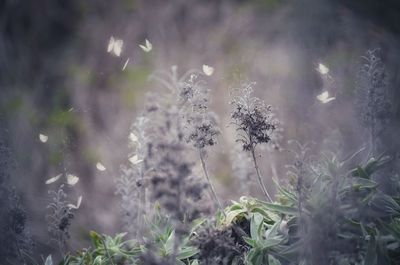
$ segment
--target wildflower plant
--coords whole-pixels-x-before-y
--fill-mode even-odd
[[[70,237],[70,227],[73,219],[75,215],[75,211],[80,207],[82,200],[82,196],[79,196],[76,204],[72,203],[68,198],[67,189],[72,189],[75,184],[79,181],[79,178],[71,174],[65,174],[66,179],[65,183],[63,183],[55,190],[49,190],[48,193],[50,197],[50,201],[47,207],[49,212],[46,216],[46,220],[48,225],[48,232],[52,235],[50,242],[53,242],[57,244],[59,252],[63,255],[65,254],[67,243]],[[60,174],[55,177],[51,178],[46,181],[46,184],[49,185],[58,181],[64,174]]]
[[[149,137],[147,136],[149,119],[144,116],[140,116],[132,126],[129,136],[129,148],[130,146],[129,160],[128,164],[121,166],[121,174],[116,180],[116,194],[120,196],[121,200],[121,208],[123,212],[122,222],[123,221],[124,230],[134,235],[137,239],[144,229],[144,217],[148,211],[147,210],[147,202],[148,198],[146,191],[148,187],[148,182],[145,178],[146,172],[146,168],[143,162],[146,152],[147,146],[149,142]]]
[[[217,144],[217,137],[220,133],[220,130],[217,126],[217,117],[215,113],[209,110],[209,105],[211,102],[209,94],[209,90],[204,82],[200,81],[196,82],[198,76],[192,74],[189,80],[183,84],[183,91],[189,90],[190,93],[185,92],[183,95],[182,100],[186,100],[188,104],[185,114],[186,141],[191,144],[198,152],[204,175],[209,186],[211,194],[219,209],[223,214],[223,207],[217,195],[213,184],[209,176],[205,160],[206,148]]]
[[[27,264],[27,260],[33,253],[34,242],[33,241],[28,226],[28,214],[24,208],[20,197],[15,187],[10,182],[11,172],[14,166],[15,166],[10,148],[0,139],[0,229],[1,233],[0,242],[0,256],[5,264]]]
[[[200,159],[204,175],[210,191],[212,198],[222,213],[223,209],[210,178],[206,167],[205,158],[205,151],[207,147],[217,144],[216,138],[220,133],[217,125],[217,117],[209,108],[210,101],[209,92],[206,82],[201,77],[203,75],[201,71],[195,69],[187,71],[182,77],[178,78],[177,66],[173,66],[171,73],[161,72],[151,76],[151,79],[158,81],[162,86],[167,88],[169,93],[160,93],[156,101],[158,106],[162,106],[169,111],[160,116],[164,116],[164,122],[166,118],[170,124],[175,124],[177,129],[181,131],[181,135],[186,142],[191,144],[195,149]],[[162,119],[160,124],[164,123]],[[187,149],[188,154],[191,151]]]
[[[193,88],[187,85],[193,80],[192,74],[185,74],[190,80],[177,77],[177,67],[172,67],[171,73],[161,72],[150,77],[155,80],[168,91],[162,90],[156,95],[149,93],[148,98],[153,99],[146,103],[146,110],[144,114],[149,123],[145,132],[148,139],[145,143],[145,152],[137,152],[143,168],[144,181],[150,190],[150,200],[159,203],[167,214],[174,228],[174,234],[172,242],[172,249],[169,253],[170,260],[175,260],[179,252],[179,247],[193,220],[200,217],[199,201],[203,198],[203,191],[207,186],[191,173],[194,163],[190,155],[191,151],[185,137],[187,109]]]
[[[368,130],[371,152],[376,155],[377,143],[378,139],[386,128],[392,117],[392,107],[388,92],[388,75],[384,64],[380,56],[380,49],[374,49],[366,52],[365,56],[363,56],[356,83],[356,105],[359,118],[362,126]]]
[[[248,151],[251,153],[259,184],[264,194],[269,201],[273,201],[268,192],[261,175],[256,156],[256,147],[261,144],[266,144],[270,142],[272,135],[276,128],[276,119],[273,118],[272,107],[253,95],[253,87],[256,83],[243,83],[240,88],[236,89],[233,94],[231,103],[232,107],[231,115],[232,123],[236,125],[237,135],[237,142],[240,142],[244,151]]]

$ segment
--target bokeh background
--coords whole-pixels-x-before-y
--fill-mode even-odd
[[[92,230],[112,234],[121,230],[119,200],[115,193],[115,178],[128,158],[128,137],[131,126],[143,106],[144,95],[154,84],[148,81],[148,75],[157,70],[168,70],[176,64],[180,73],[206,64],[215,68],[215,73],[207,80],[213,96],[213,108],[219,115],[223,133],[219,140],[219,145],[210,152],[211,169],[218,192],[225,201],[240,197],[237,191],[241,184],[232,173],[231,155],[234,149],[234,132],[229,126],[229,91],[237,77],[257,82],[256,94],[274,107],[283,127],[282,147],[291,138],[301,142],[314,141],[318,146],[327,139],[340,139],[341,146],[349,152],[357,150],[363,143],[362,132],[354,112],[354,84],[361,57],[369,49],[379,48],[389,74],[390,94],[393,99],[395,117],[390,136],[386,138],[388,150],[397,156],[400,114],[400,37],[400,2],[393,0],[295,0],[168,0],[120,0],[116,1],[94,0],[81,1],[41,0],[30,1],[16,0],[2,0],[0,6],[0,137],[9,146],[15,165],[11,180],[17,190],[28,213],[30,230],[37,245],[38,253],[46,253],[50,249],[44,217],[48,200],[46,180],[60,173],[64,168],[80,177],[78,192],[84,195],[83,204],[72,225],[71,249],[87,246],[87,231]],[[260,151],[260,155],[267,158],[263,170],[265,176],[285,177],[285,164],[289,157],[288,153]],[[124,44],[121,56],[114,56],[106,51],[111,36],[124,40]],[[337,98],[330,104],[320,104],[315,97],[325,90]],[[316,70],[319,63],[326,65],[334,82],[326,82]],[[146,38],[153,44],[153,50],[146,54],[138,47]],[[95,164],[101,160],[107,171],[97,171]],[[45,145],[38,138],[39,133],[50,137]],[[259,190],[253,189],[252,196],[259,196]],[[129,65],[122,69],[129,57]]]

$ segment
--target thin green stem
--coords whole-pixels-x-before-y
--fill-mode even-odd
[[[258,181],[263,192],[267,199],[271,202],[272,202],[272,200],[270,196],[262,179],[262,178],[257,161],[255,154],[255,151],[253,145],[251,148],[251,152],[253,160],[257,175],[258,179]]]
[[[208,174],[208,172],[205,164],[204,157],[201,151],[203,150],[199,149],[198,149],[201,162],[204,173],[205,176],[209,186],[210,186],[210,190],[212,195],[213,196],[215,201],[218,206],[219,209],[226,219],[226,213],[225,213],[223,208],[215,191],[213,184],[212,184]],[[248,236],[244,230],[240,227],[237,224],[233,223],[232,227],[237,234],[239,236],[242,238],[246,236]]]
[[[218,207],[222,214],[226,217],[226,215],[223,208],[221,203],[215,191],[215,189],[209,177],[204,158],[204,156],[201,149],[200,148],[198,149],[201,162],[203,171],[208,184],[210,188],[211,194],[214,198],[214,200],[218,206]]]

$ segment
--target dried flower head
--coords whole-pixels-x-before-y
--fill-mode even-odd
[[[214,112],[210,111],[208,105],[210,101],[206,98],[208,98],[208,93],[206,90],[202,91],[199,87],[193,97],[189,102],[191,103],[190,109],[186,114],[186,138],[187,142],[192,143],[194,147],[202,149],[208,146],[214,146],[217,142],[217,136],[221,133],[217,125],[217,116]]]
[[[243,86],[235,91],[237,94],[233,96],[231,103],[233,107],[231,115],[233,122],[237,127],[238,135],[237,141],[241,142],[244,150],[249,151],[259,144],[271,142],[271,136],[276,128],[276,120],[273,115],[271,106],[267,105],[260,99],[252,96],[254,83],[248,83],[241,85]]]
[[[237,135],[236,141],[242,144],[243,150],[251,152],[251,153],[259,184],[266,198],[270,201],[272,200],[263,181],[257,161],[255,150],[256,146],[263,143],[267,144],[271,142],[272,133],[277,129],[277,122],[272,113],[272,107],[268,105],[257,97],[252,96],[254,83],[244,83],[240,88],[235,90],[236,94],[233,97],[231,104],[233,106],[231,114],[232,123],[236,125]]]

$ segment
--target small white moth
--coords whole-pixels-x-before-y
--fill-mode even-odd
[[[328,74],[329,70],[329,68],[323,64],[321,63],[319,63],[318,66],[318,68],[316,68],[317,71],[323,75],[324,75]]]
[[[317,98],[320,102],[324,103],[324,104],[336,99],[335,97],[331,97],[330,98],[329,93],[328,91],[324,91],[324,92],[317,96]]]
[[[96,164],[96,168],[100,171],[105,171],[106,169],[106,167],[102,164],[99,162]]]
[[[47,184],[47,185],[55,182],[59,179],[61,179],[59,178],[63,175],[61,174],[58,175],[49,179],[44,183]]]
[[[138,155],[135,155],[131,157],[130,156],[129,161],[134,165],[136,165],[142,162],[143,160],[138,158]]]
[[[48,136],[43,134],[39,134],[39,138],[41,142],[46,143],[48,140]]]
[[[80,178],[76,176],[71,174],[68,174],[67,177],[67,184],[71,186],[73,186],[78,183],[79,179]]]
[[[111,35],[107,48],[107,52],[119,57],[121,55],[123,47],[123,40],[121,39],[117,39],[112,36]]]
[[[204,64],[202,67],[202,69],[205,75],[206,74],[207,76],[211,76],[213,74],[214,70],[214,68],[210,66]]]
[[[76,205],[72,204],[68,204],[67,206],[72,209],[78,209],[80,206],[82,202],[83,197],[81,196],[80,195],[77,201],[77,204]]]
[[[139,46],[142,50],[146,52],[150,52],[151,51],[153,46],[152,45],[148,40],[149,39],[145,39],[145,45],[141,45],[141,43]]]

